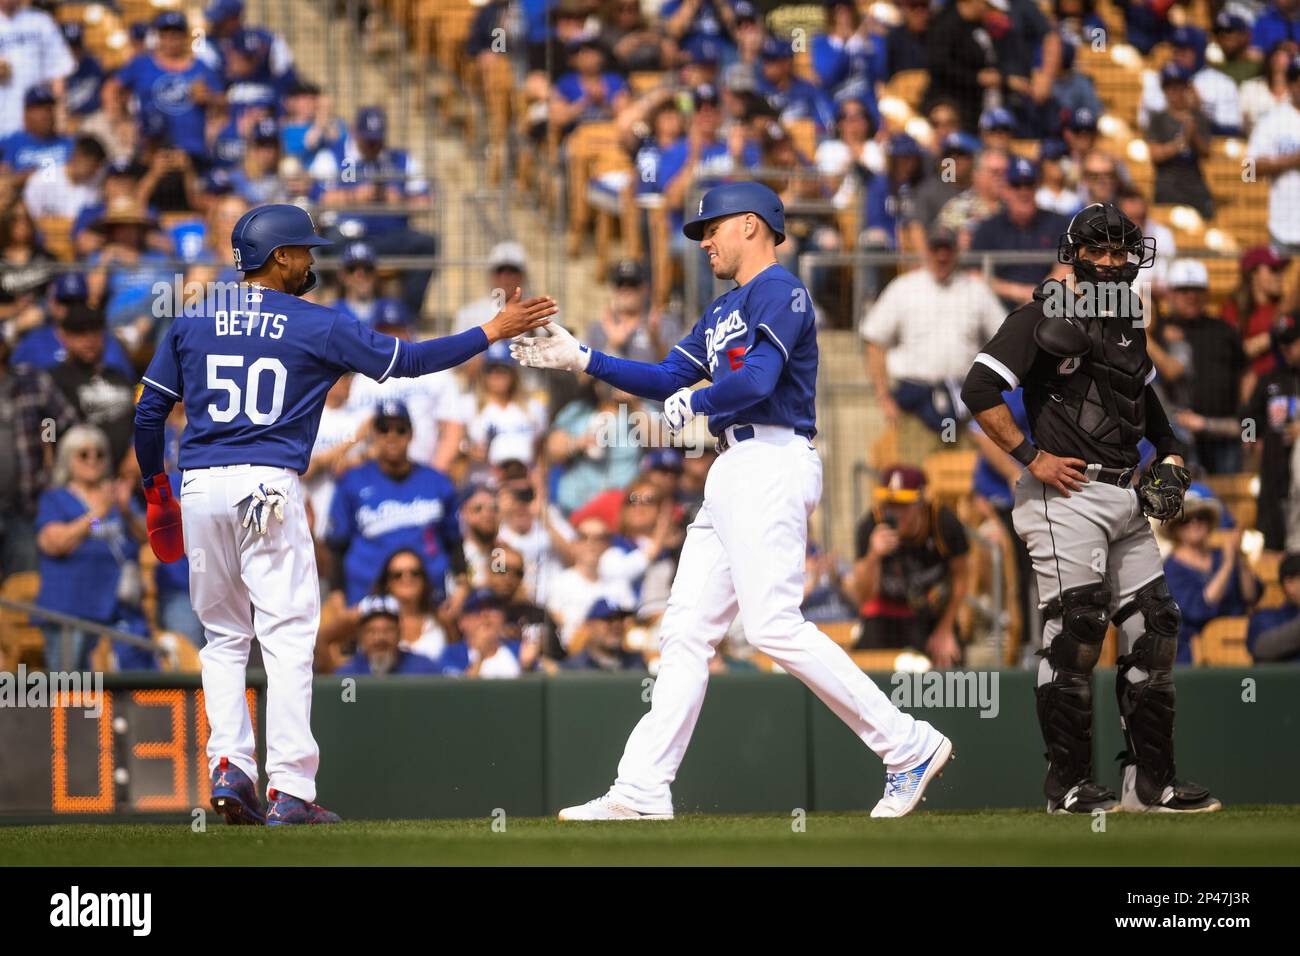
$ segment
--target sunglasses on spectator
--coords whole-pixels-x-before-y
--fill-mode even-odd
[[[496,573],[502,574],[506,574],[517,577],[522,577],[524,574],[524,569],[520,566],[509,566]]]
[[[104,452],[97,448],[83,448],[76,451],[76,457],[80,460],[102,460],[105,456]]]
[[[379,420],[374,423],[374,429],[379,434],[386,434],[393,433],[399,435],[411,434],[411,426],[407,423],[401,421],[391,422]]]
[[[389,571],[387,576],[389,580],[399,580],[404,578],[421,579],[426,577],[424,569],[420,566],[415,568],[395,568]]]

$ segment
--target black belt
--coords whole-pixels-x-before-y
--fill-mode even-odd
[[[1136,466],[1122,469],[1102,467],[1091,480],[1099,481],[1121,487],[1131,487],[1137,470]]]

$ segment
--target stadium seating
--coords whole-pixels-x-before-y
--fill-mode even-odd
[[[44,644],[43,633],[27,614],[0,607],[0,642],[3,646],[9,666],[15,667],[21,662],[33,667],[40,666],[44,658]],[[37,571],[15,573],[5,577],[0,585],[0,598],[17,603],[32,604],[39,590],[40,580]]]
[[[1221,617],[1210,622],[1193,640],[1193,663],[1204,666],[1249,666],[1252,662],[1245,640],[1248,627],[1248,617]]]

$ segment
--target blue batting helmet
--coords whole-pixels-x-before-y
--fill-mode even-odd
[[[240,218],[232,231],[231,240],[235,268],[243,272],[251,272],[262,266],[275,249],[287,246],[317,247],[331,245],[317,234],[312,219],[306,211],[292,204],[270,204],[252,208]],[[309,291],[315,281],[314,273],[308,272],[309,285],[297,294]]]
[[[707,192],[700,201],[696,215],[683,225],[683,235],[694,241],[701,241],[707,223],[715,219],[742,213],[753,213],[765,222],[776,234],[776,245],[781,244],[785,238],[783,205],[778,195],[768,187],[756,182],[736,182],[715,187]]]

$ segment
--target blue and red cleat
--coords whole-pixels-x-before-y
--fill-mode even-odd
[[[331,824],[340,823],[341,819],[338,815],[314,803],[310,803],[286,793],[272,789],[268,792],[270,803],[266,818],[267,825]]]
[[[266,822],[265,815],[253,781],[241,770],[229,762],[228,758],[222,757],[212,775],[211,795],[210,802],[213,809],[223,817],[229,825],[260,825]]]

